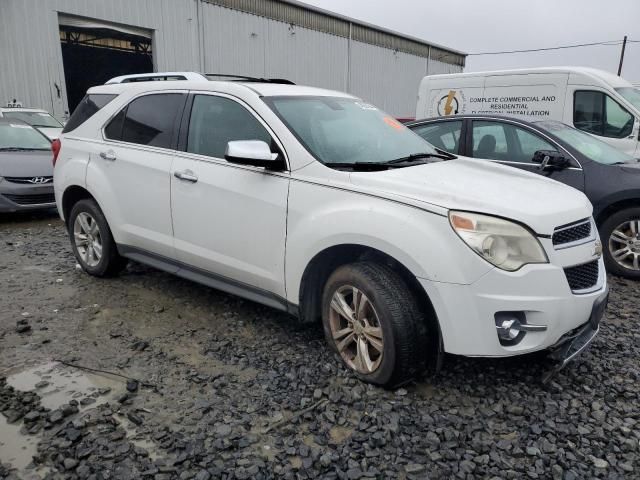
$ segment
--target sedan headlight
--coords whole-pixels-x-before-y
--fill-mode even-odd
[[[449,218],[451,225],[460,238],[474,251],[488,262],[501,269],[514,272],[526,264],[539,263],[548,263],[548,258],[542,246],[536,237],[526,228],[514,222],[500,218],[481,214],[456,211],[450,211]]]

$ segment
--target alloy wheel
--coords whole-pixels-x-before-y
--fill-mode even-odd
[[[75,219],[73,232],[75,244],[80,257],[85,264],[90,267],[95,267],[101,261],[103,248],[100,229],[95,219],[89,213],[80,212]]]
[[[633,219],[625,222],[614,229],[609,238],[609,250],[614,260],[621,266],[627,269],[640,271],[640,219]]]
[[[346,285],[337,289],[333,295],[330,306],[329,321],[332,337],[342,358],[349,367],[362,374],[372,374],[380,365],[382,360],[384,345],[383,333],[378,316],[373,305],[364,293],[354,286]]]

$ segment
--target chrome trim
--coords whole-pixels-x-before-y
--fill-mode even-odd
[[[581,164],[577,158],[545,133],[539,129],[523,123],[517,119],[511,118],[497,118],[478,116],[470,116],[462,114],[463,115],[455,115],[461,119],[474,120],[480,120],[511,123],[519,125],[524,128],[534,130],[546,139],[551,143],[559,147],[560,150],[565,153],[579,165],[579,168],[573,167],[566,168],[569,169],[581,170],[583,169]],[[417,123],[412,123],[412,126],[419,126],[424,124],[442,121],[440,118]],[[526,165],[524,162],[511,162],[520,165]],[[498,162],[507,162],[503,161],[486,159],[487,160]],[[474,156],[469,158],[475,158]],[[533,166],[537,166],[534,163]]]
[[[594,242],[597,238],[597,229],[595,223],[592,218],[587,220],[578,222],[554,229],[551,239],[554,250],[562,250],[585,244],[586,243]],[[553,245],[553,234],[582,225],[590,222],[591,226],[591,232],[589,236],[575,241],[561,244],[557,245]]]

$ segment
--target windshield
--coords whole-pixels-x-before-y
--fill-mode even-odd
[[[440,155],[432,146],[392,117],[373,106],[352,98],[332,97],[271,97],[264,100],[274,110],[310,153],[317,159],[328,166],[332,164],[383,163],[418,154],[427,154]]]
[[[5,111],[3,114],[5,118],[19,119],[35,127],[47,127],[62,128],[62,124],[48,113],[44,112],[9,111]]]
[[[640,89],[631,87],[623,87],[614,89],[624,98],[633,105],[636,109],[640,110]]]
[[[0,151],[5,150],[21,149],[30,150],[49,150],[51,147],[50,143],[46,137],[28,125],[7,123],[0,123]]]
[[[599,140],[588,134],[566,125],[559,122],[549,121],[536,122],[540,127],[559,138],[589,159],[602,164],[637,163],[634,158],[602,141]]]

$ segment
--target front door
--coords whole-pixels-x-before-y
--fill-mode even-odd
[[[572,118],[565,118],[566,122],[578,129],[589,133],[630,155],[634,156],[638,147],[638,139],[640,127],[640,121],[631,113],[606,92],[588,87],[581,87],[577,86],[572,88],[573,108],[566,113],[572,114]]]
[[[247,107],[235,99],[223,95],[195,94],[188,118],[187,133],[182,152],[178,152],[172,165],[171,188],[172,214],[176,253],[181,262],[220,282],[225,282],[247,290],[254,289],[260,294],[268,292],[284,298],[284,263],[289,176],[287,172],[270,172],[263,168],[230,164],[224,158],[227,142],[237,140],[263,140],[281,154],[266,126]]]
[[[486,159],[549,177],[578,189],[584,192],[584,178],[583,171],[578,163],[573,163],[570,167],[559,170],[542,170],[539,163],[533,162],[534,153],[539,150],[549,150],[562,151],[561,147],[542,137],[539,133],[514,123],[488,119],[486,120],[473,120],[468,148],[472,157],[482,159]]]

